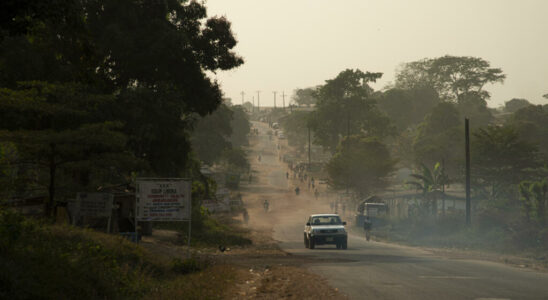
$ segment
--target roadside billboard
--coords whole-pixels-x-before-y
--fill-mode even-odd
[[[191,216],[191,181],[183,179],[168,179],[159,178],[155,179],[137,179],[136,184],[136,221],[189,221]]]

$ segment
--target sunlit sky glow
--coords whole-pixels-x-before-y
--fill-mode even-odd
[[[245,59],[245,64],[234,70],[218,72],[214,77],[219,81],[226,96],[232,99],[235,104],[241,104],[241,91],[246,93],[245,100],[250,102],[260,89],[261,105],[273,106],[273,91],[278,91],[277,104],[281,106],[281,92],[291,95],[294,89],[316,86],[333,77],[346,68],[358,68],[364,71],[384,72],[383,78],[374,85],[374,89],[381,89],[394,80],[395,71],[401,63],[447,55],[480,57],[490,62],[492,67],[500,67],[507,76],[505,83],[485,87],[492,94],[489,107],[498,107],[512,98],[525,98],[536,104],[548,103],[541,95],[548,93],[548,0],[524,0],[520,1],[500,0],[344,0],[338,1],[316,0],[207,0],[208,16],[226,16],[239,42],[234,50]]]

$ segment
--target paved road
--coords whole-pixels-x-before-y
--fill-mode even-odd
[[[326,261],[309,267],[311,271],[323,275],[331,284],[355,299],[548,299],[548,274],[516,268],[497,263],[472,260],[459,260],[437,257],[426,251],[416,248],[399,246],[381,242],[366,242],[363,237],[350,236],[348,250],[336,250],[331,245],[312,250],[304,249],[302,231],[303,225],[289,222],[279,222],[275,229],[275,238],[281,241],[280,246],[287,252],[298,255],[310,255]]]
[[[274,238],[279,241],[283,250],[295,255],[313,256],[319,262],[309,266],[310,270],[325,277],[333,287],[338,288],[353,299],[548,299],[548,274],[508,266],[503,264],[476,260],[452,259],[436,256],[427,251],[416,248],[378,242],[366,242],[363,237],[353,235],[349,236],[349,248],[345,250],[337,250],[332,246],[321,246],[314,250],[305,249],[303,242],[303,228],[306,217],[311,213],[328,212],[326,203],[316,201],[306,192],[297,197],[290,193],[293,187],[285,177],[286,168],[279,161],[279,153],[277,149],[277,139],[270,140],[266,134],[268,129],[266,125],[259,123],[254,124],[261,129],[260,142],[254,148],[255,154],[261,153],[261,161],[254,164],[262,171],[263,182],[271,187],[271,194],[280,191],[280,197],[275,197],[276,207],[269,213],[275,215],[277,221],[274,227]]]

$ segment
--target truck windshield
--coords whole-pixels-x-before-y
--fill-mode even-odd
[[[313,217],[312,220],[311,224],[314,225],[340,225],[342,224],[341,220],[339,216],[316,216],[318,217]]]

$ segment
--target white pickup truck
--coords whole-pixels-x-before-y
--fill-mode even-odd
[[[306,248],[314,249],[316,245],[332,244],[336,245],[337,249],[347,249],[347,233],[344,227],[347,223],[342,221],[338,214],[314,214],[309,216],[304,231],[304,243]]]

